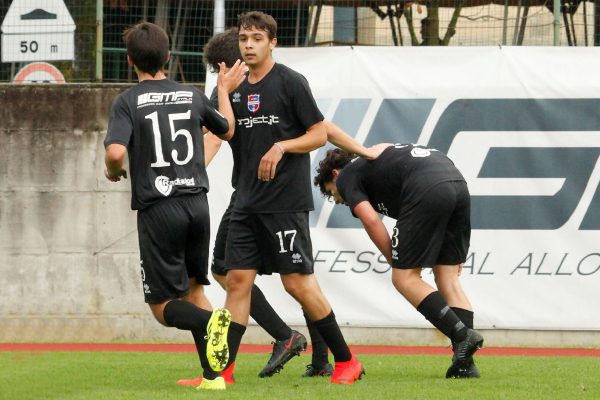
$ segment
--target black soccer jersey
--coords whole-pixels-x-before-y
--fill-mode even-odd
[[[313,204],[310,173],[310,155],[286,153],[277,166],[275,178],[267,182],[258,180],[258,167],[261,159],[275,142],[295,138],[305,134],[308,128],[324,119],[317,106],[307,81],[302,75],[283,65],[276,63],[268,74],[259,83],[251,84],[246,80],[229,96],[236,119],[235,135],[239,141],[239,178],[237,184],[237,200],[234,210],[257,213],[267,213],[308,211],[313,209]]]
[[[120,94],[113,103],[106,137],[104,143],[105,147],[114,142],[127,146],[132,189],[132,209],[143,209],[163,198],[208,191],[209,185],[204,163],[204,150],[202,124],[215,134],[223,134],[227,132],[228,126],[226,119],[214,109],[205,95],[194,87],[177,83],[168,79],[162,80],[146,80]]]
[[[352,211],[361,201],[369,201],[375,210],[384,215],[394,218],[398,218],[403,203],[417,200],[431,187],[441,182],[450,181],[465,181],[462,175],[447,156],[436,150],[410,144],[397,144],[385,150],[377,159],[370,161],[359,158],[355,159],[344,167],[338,176],[336,182],[338,191]]]

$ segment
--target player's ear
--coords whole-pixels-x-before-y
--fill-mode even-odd
[[[276,47],[277,43],[277,39],[275,36],[272,40],[271,38],[270,47],[271,51],[272,50]]]
[[[129,55],[128,53],[127,56],[127,61],[129,66],[132,67],[134,66],[134,64],[130,56]]]
[[[168,51],[165,64],[167,64],[170,60],[170,55],[171,57],[170,51]]]
[[[334,182],[339,174],[340,170],[341,169],[336,169],[338,168],[332,170],[332,174],[334,179],[333,178]]]

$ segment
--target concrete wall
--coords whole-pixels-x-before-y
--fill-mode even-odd
[[[143,300],[139,272],[135,213],[130,210],[129,181],[112,184],[103,177],[103,141],[112,98],[127,86],[53,85],[0,85],[0,341],[192,341],[188,333],[162,327],[151,316]],[[600,346],[600,332],[494,331],[485,332],[489,345],[547,345]],[[354,328],[344,327],[344,331],[350,344],[395,344],[446,345],[448,341],[433,330],[414,329]],[[244,340],[250,343],[268,343],[271,339],[258,328],[251,327]]]

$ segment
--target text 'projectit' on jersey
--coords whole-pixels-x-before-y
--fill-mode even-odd
[[[276,142],[295,138],[305,134],[310,127],[324,119],[317,106],[307,81],[302,75],[283,65],[276,63],[268,74],[259,83],[251,84],[246,80],[229,96],[235,114],[236,124],[234,136],[238,136],[240,149],[239,172],[235,210],[247,212],[267,213],[307,211],[314,209],[312,195],[309,153],[301,154],[285,153],[277,166],[274,179],[267,182],[258,180],[258,169],[261,159]]]
[[[219,135],[227,132],[228,128],[227,120],[215,110],[205,95],[194,87],[177,83],[168,79],[161,80],[145,80],[117,96],[112,106],[107,133],[104,143],[105,147],[114,143],[121,144],[127,147],[132,191],[132,209],[143,209],[164,198],[208,191],[208,179],[204,165],[204,148],[202,126]]]
[[[336,180],[336,186],[338,191],[352,211],[361,201],[368,201],[377,212],[392,218],[398,218],[403,204],[412,201],[418,201],[427,190],[439,183],[449,181],[464,181],[463,176],[446,155],[436,150],[410,144],[397,144],[386,149],[377,159],[370,161],[359,158],[354,159],[343,168]]]

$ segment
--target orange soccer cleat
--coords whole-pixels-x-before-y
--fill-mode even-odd
[[[335,384],[353,384],[357,380],[361,379],[365,372],[361,362],[353,356],[350,360],[345,362],[335,362],[335,368],[332,375],[330,383]]]

